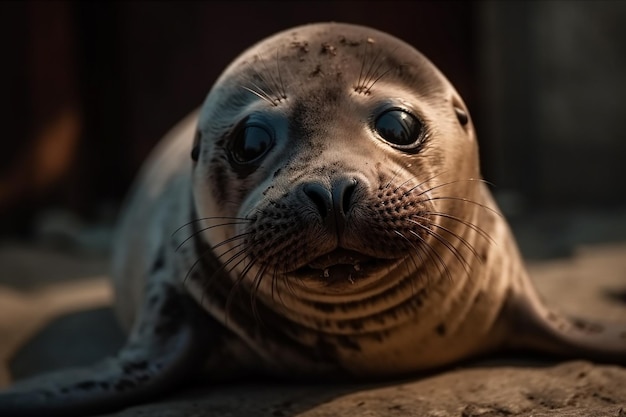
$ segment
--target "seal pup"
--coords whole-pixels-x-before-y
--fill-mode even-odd
[[[84,415],[104,412],[151,400],[201,372],[216,379],[251,371],[284,377],[353,377],[383,378],[437,368],[498,350],[522,349],[616,363],[626,362],[626,328],[571,319],[545,308],[531,285],[511,232],[480,176],[476,138],[469,112],[458,93],[432,63],[405,42],[373,29],[348,24],[322,23],[293,28],[263,40],[240,55],[216,81],[201,109],[184,120],[159,144],[141,172],[122,217],[114,255],[116,310],[130,334],[126,345],[117,355],[91,367],[49,374],[19,384],[0,395],[0,415]]]

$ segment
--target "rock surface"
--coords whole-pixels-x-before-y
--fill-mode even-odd
[[[273,384],[214,387],[183,394],[158,404],[139,406],[111,416],[122,417],[156,416],[165,417],[251,416],[300,417],[319,417],[347,415],[369,416],[470,417],[519,416],[573,416],[626,417],[626,370],[612,366],[595,366],[587,362],[574,361],[543,368],[534,368],[503,366],[460,369],[413,381],[405,381],[376,386],[293,386]]]

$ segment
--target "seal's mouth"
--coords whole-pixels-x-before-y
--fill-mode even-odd
[[[355,251],[339,248],[312,260],[305,266],[293,271],[294,275],[300,278],[314,278],[331,284],[335,282],[347,282],[354,283],[360,278],[366,277],[376,270],[389,264],[393,260],[372,257]]]

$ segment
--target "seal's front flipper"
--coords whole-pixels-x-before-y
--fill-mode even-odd
[[[127,344],[115,357],[107,359],[91,367],[55,372],[18,383],[7,391],[0,393],[0,416],[20,417],[25,416],[84,416],[105,413],[147,400],[164,391],[173,389],[195,371],[205,354],[209,336],[217,337],[218,324],[207,316],[190,297],[169,283],[162,283],[164,291],[159,291],[161,298],[152,300],[152,304],[139,319]]]
[[[528,288],[524,291],[518,291],[511,295],[506,305],[505,315],[510,324],[509,347],[516,349],[529,349],[540,352],[556,354],[560,357],[575,359],[586,359],[603,363],[626,364],[626,323],[602,323],[568,317],[550,310],[543,305],[534,289]]]

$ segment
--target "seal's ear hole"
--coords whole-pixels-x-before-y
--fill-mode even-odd
[[[193,161],[197,162],[199,157],[200,151],[200,136],[201,136],[199,131],[196,131],[195,138],[194,136],[194,141],[191,153],[191,157]]]
[[[466,126],[469,121],[469,117],[466,111],[461,108],[460,106],[456,105],[455,104],[454,108],[457,119],[462,126]]]
[[[191,152],[191,157],[193,161],[197,162],[199,157],[200,150],[200,146],[199,143],[195,145],[194,145]]]

